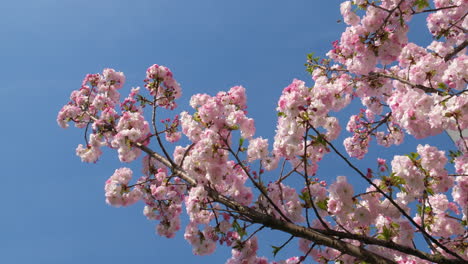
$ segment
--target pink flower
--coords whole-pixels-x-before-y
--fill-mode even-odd
[[[351,25],[353,26],[358,24],[360,22],[360,18],[352,11],[352,5],[351,1],[344,1],[340,6],[340,10],[346,24]]]
[[[112,176],[107,180],[105,186],[105,190],[106,202],[111,205],[116,207],[123,206],[127,206],[133,204],[142,198],[142,192],[137,188],[129,189],[128,184],[132,177],[133,172],[128,168],[121,168],[116,170]]]
[[[249,142],[249,146],[247,151],[247,155],[250,163],[255,160],[256,160],[265,158],[268,154],[268,139],[264,139],[260,137],[260,138],[251,139]]]

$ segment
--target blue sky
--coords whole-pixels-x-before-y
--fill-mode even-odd
[[[85,74],[99,72],[108,67],[124,72],[127,77],[126,92],[133,86],[142,86],[146,68],[155,63],[170,67],[181,84],[184,95],[179,102],[184,110],[192,94],[202,92],[213,94],[238,84],[247,88],[249,115],[257,120],[257,134],[272,139],[276,125],[275,105],[282,90],[294,78],[300,78],[312,85],[304,66],[306,54],[313,51],[322,56],[330,49],[331,42],[339,38],[344,25],[336,22],[339,18],[339,0],[323,1],[300,0],[288,1],[266,0],[246,1],[201,0],[197,1],[144,0],[132,1],[116,0],[82,1],[62,0],[26,0],[22,1],[3,1],[0,13],[0,72],[1,78],[0,95],[3,100],[0,112],[2,119],[0,161],[2,172],[0,199],[2,210],[0,221],[0,254],[4,263],[161,263],[223,263],[230,255],[227,248],[207,257],[193,256],[190,248],[183,238],[183,231],[170,240],[156,236],[154,232],[155,223],[147,220],[142,214],[142,203],[126,208],[115,209],[104,203],[104,182],[120,165],[114,153],[107,151],[98,164],[84,164],[74,154],[76,145],[83,142],[83,131],[72,128],[65,131],[56,125],[56,115],[68,98],[71,91],[78,88]],[[328,180],[340,175],[353,175],[344,165],[338,167],[336,157],[329,157],[330,162],[323,162],[320,176]],[[415,141],[409,140],[409,147],[371,153],[383,156],[414,151]],[[441,147],[451,144],[445,135],[429,141]],[[267,236],[271,243],[282,244],[281,236]],[[359,164],[374,167],[375,158]],[[425,35],[417,35],[416,40],[427,41]],[[260,254],[267,254],[270,250],[268,244]],[[293,252],[293,245],[285,253]]]

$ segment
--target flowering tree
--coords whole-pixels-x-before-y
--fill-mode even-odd
[[[307,67],[315,83],[309,88],[303,81],[294,80],[283,92],[278,102],[278,124],[271,152],[268,140],[255,136],[255,121],[247,116],[245,88],[237,86],[216,95],[196,94],[190,99],[191,112],[183,112],[157,123],[162,111],[174,112],[182,92],[171,71],[164,66],[154,65],[147,69],[144,89],[136,88],[121,102],[119,91],[126,81],[123,73],[107,68],[101,74],[87,74],[79,90],[73,91],[69,103],[62,108],[56,121],[65,129],[70,121],[85,131],[85,145],[78,145],[76,152],[84,162],[96,162],[105,146],[117,151],[120,161],[129,163],[141,156],[142,176],[132,182],[133,171],[128,168],[118,168],[105,184],[106,203],[115,206],[129,206],[141,200],[145,203],[144,214],[149,220],[158,220],[157,234],[170,238],[182,227],[180,219],[184,206],[190,220],[183,237],[193,246],[193,254],[202,255],[213,253],[218,244],[232,247],[232,256],[226,263],[268,263],[266,258],[257,256],[258,241],[255,234],[265,231],[265,227],[290,234],[290,239],[280,246],[272,248],[274,255],[287,244],[297,242],[302,255],[274,263],[302,263],[311,258],[320,263],[468,263],[468,140],[461,132],[468,127],[468,57],[464,51],[467,44],[468,0],[435,0],[433,4],[425,0],[357,0],[341,3],[341,12],[348,27],[324,60],[308,55]],[[413,153],[395,157],[390,162],[377,158],[377,170],[357,168],[349,157],[364,159],[372,140],[385,147],[402,144],[405,134],[420,139],[440,134],[446,129],[459,133],[458,150],[448,153],[428,145],[419,145]],[[346,177],[340,175],[328,186],[316,172],[321,160],[330,152],[336,153],[353,174],[357,174],[368,188],[357,193]],[[408,22],[415,15],[427,15],[427,25],[435,40],[427,48],[407,41]],[[346,129],[351,135],[343,141],[347,153],[341,153],[335,146],[340,130],[340,122],[333,114],[348,105],[353,100],[361,100],[364,109],[349,118]],[[175,144],[183,135],[189,140],[189,145],[167,148],[168,143]],[[427,245],[413,242],[419,235]]]

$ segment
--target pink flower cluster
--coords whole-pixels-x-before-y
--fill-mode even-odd
[[[358,115],[352,115],[349,120],[347,125],[346,130],[352,133],[352,136],[345,139],[343,143],[348,154],[352,157],[360,159],[364,158],[365,154],[367,154],[369,146],[373,135],[377,140],[377,144],[388,147],[394,144],[399,145],[403,142],[404,134],[399,126],[394,122],[394,118],[389,114],[380,118],[380,120],[376,120],[375,113],[370,109],[362,109]],[[384,131],[377,131],[377,128],[384,123],[386,123],[388,132]]]
[[[145,86],[152,96],[156,98],[155,100],[158,105],[165,108],[173,110],[177,107],[175,100],[179,98],[182,94],[180,86],[174,78],[172,73],[169,68],[155,64],[147,69],[145,82]]]
[[[307,168],[309,175],[314,175],[317,169],[317,164],[329,150],[325,145],[320,143],[320,138],[305,141],[304,136],[312,130],[312,127],[316,129],[323,128],[327,131],[323,136],[330,141],[336,139],[339,134],[341,128],[336,117],[328,116],[329,111],[341,109],[349,103],[349,97],[339,95],[350,88],[346,75],[339,77],[334,84],[337,88],[329,89],[332,85],[314,87],[314,89],[306,87],[304,82],[299,80],[295,80],[287,87],[283,91],[278,103],[278,107],[279,115],[273,151],[275,157],[283,157],[289,160],[291,164],[301,170],[304,170],[304,165],[297,156],[304,155],[304,143],[308,146],[306,149],[306,155],[311,163]]]
[[[462,92],[466,87],[468,60],[463,52],[449,61],[447,56],[466,40],[466,12],[468,5],[465,1],[435,1],[435,8],[429,15],[427,19],[429,29],[437,38],[444,37],[445,41],[433,41],[426,49],[407,41],[408,28],[407,23],[415,13],[422,11],[419,1],[383,1],[377,6],[366,1],[344,1],[340,9],[347,27],[340,40],[333,43],[334,48],[326,55],[340,64],[314,68],[313,77],[316,82],[314,89],[330,85],[337,88],[336,79],[338,74],[350,73],[352,77],[348,77],[349,84],[355,87],[354,91],[344,89],[336,101],[350,95],[360,97],[366,109],[367,122],[363,123],[362,115],[352,116],[348,124],[348,130],[354,134],[343,142],[348,152],[352,157],[363,158],[366,153],[372,137],[376,137],[379,144],[385,146],[401,143],[405,132],[419,139],[438,134],[447,129],[456,130],[467,130],[466,118],[461,118],[467,114],[467,93]],[[389,106],[391,117],[386,120],[388,131],[376,130],[372,126],[377,123],[374,116],[382,114],[384,104]],[[366,11],[362,18],[354,12],[355,7],[365,8]],[[382,69],[377,67],[379,63],[386,67]],[[334,74],[326,74],[325,68]],[[334,88],[328,87],[329,92]],[[398,61],[398,65],[391,64]]]
[[[98,159],[102,154],[102,152],[101,147],[105,145],[105,143],[100,140],[99,136],[95,134],[91,134],[89,140],[88,144],[86,147],[81,144],[80,143],[76,149],[76,155],[80,157],[83,162],[96,162]]]
[[[203,231],[200,231],[197,226],[197,225],[192,222],[187,225],[185,232],[184,237],[192,246],[192,252],[196,255],[206,255],[211,254],[215,251],[216,247],[217,237],[216,239],[216,234],[214,230],[211,226],[206,227]]]
[[[454,0],[450,1],[444,0],[435,0],[434,3],[436,8],[441,8],[439,11],[429,14],[427,19],[427,23],[429,30],[433,36],[440,38],[441,37],[445,37],[448,43],[461,42],[466,40],[466,33],[463,29],[468,28],[468,20],[466,17],[466,10],[468,10],[468,3],[463,0]],[[442,8],[451,6],[457,6],[457,8],[450,8],[442,9]]]
[[[447,160],[443,151],[439,151],[437,148],[427,145],[423,146],[419,145],[417,149],[417,153],[420,159],[416,159],[410,156],[395,156],[392,162],[392,171],[396,174],[394,175],[403,178],[406,192],[405,198],[406,202],[419,198],[427,188],[431,188],[435,192],[446,192],[453,187],[453,177],[449,177],[445,167]]]
[[[159,220],[159,223],[156,227],[156,232],[160,235],[169,238],[174,237],[176,232],[181,229],[181,223],[180,216],[182,212],[182,206],[187,188],[180,178],[175,178],[168,175],[167,169],[154,159],[147,156],[142,160],[143,166],[143,171],[144,175],[137,183],[138,188],[142,189],[144,193],[142,200],[146,203],[143,212],[146,217],[151,220]]]
[[[116,130],[117,134],[115,134],[113,139],[111,143],[112,147],[117,149],[119,155],[119,159],[123,162],[130,162],[137,158],[141,154],[141,150],[132,146],[132,142],[143,142],[147,140],[150,135],[149,124],[145,120],[142,114],[138,112],[124,112],[117,125]]]
[[[176,232],[180,229],[180,215],[182,212],[182,203],[183,203],[186,190],[185,186],[179,178],[176,178],[171,182],[166,168],[158,168],[154,174],[154,179],[151,179],[151,174],[148,178],[152,180],[148,180],[146,176],[142,180],[148,183],[145,188],[149,191],[145,197],[146,206],[143,212],[150,219],[155,220],[159,220],[159,224],[156,226],[156,230],[159,235],[169,238],[174,237]],[[145,163],[150,162],[147,160],[155,160],[146,158],[142,161]]]
[[[261,160],[267,157],[268,153],[268,139],[264,139],[260,137],[259,138],[255,138],[249,141],[249,145],[247,151],[248,161],[251,162],[255,160]]]
[[[227,260],[226,264],[267,264],[268,262],[266,258],[261,257],[257,257],[256,253],[258,249],[258,241],[256,236],[255,236],[241,244],[239,244],[237,248],[232,249],[232,257]]]
[[[92,121],[92,116],[96,115],[99,111],[103,111],[108,108],[114,108],[119,102],[120,95],[117,90],[121,88],[125,81],[125,77],[122,72],[117,72],[112,69],[104,69],[103,74],[88,74],[83,81],[81,88],[72,92],[69,103],[62,108],[59,113],[57,119],[58,124],[63,128],[68,128],[68,122],[73,121],[78,128],[83,128]]]
[[[132,177],[133,173],[131,169],[127,168],[121,168],[116,170],[112,176],[107,180],[105,186],[105,190],[106,202],[111,205],[116,207],[123,206],[127,206],[131,205],[135,203],[141,199],[143,194],[139,188],[129,188],[128,185]]]
[[[93,131],[90,135],[86,147],[81,144],[76,149],[77,154],[85,162],[96,162],[102,153],[101,146],[108,146],[118,150],[120,160],[124,162],[128,162],[132,161],[139,156],[141,151],[133,146],[132,143],[137,142],[143,142],[147,141],[150,135],[149,126],[143,117],[141,107],[137,106],[135,98],[139,92],[138,88],[132,90],[131,94],[126,98],[122,104],[119,104],[120,96],[117,90],[121,88],[125,82],[125,78],[123,74],[112,69],[105,69],[102,74],[88,74],[83,81],[82,87],[77,91],[72,92],[71,101],[61,109],[58,115],[57,121],[61,127],[67,127],[69,121],[73,121],[77,127],[83,128],[92,125]],[[119,105],[123,108],[120,116],[115,109]]]
[[[186,112],[181,113],[181,121],[182,131],[193,143],[193,147],[176,147],[174,154],[175,161],[180,164],[184,160],[182,168],[193,177],[200,184],[213,184],[217,190],[229,195],[242,204],[249,204],[253,197],[250,188],[244,185],[247,178],[245,172],[241,167],[235,166],[234,162],[229,160],[229,152],[228,147],[231,143],[231,135],[232,131],[240,130],[242,138],[252,138],[255,131],[253,119],[246,117],[245,112],[246,105],[245,88],[238,86],[230,89],[230,92],[221,92],[213,98],[205,94],[199,94],[192,97],[191,102],[191,106],[197,110],[196,114],[191,115]]]
[[[289,219],[294,222],[302,222],[305,220],[302,214],[302,206],[297,193],[295,189],[285,185],[281,183],[272,183],[267,186],[268,196],[273,202],[280,211]],[[259,201],[262,208],[268,208],[267,213],[273,215],[278,218],[282,218],[278,211],[272,207],[267,200],[264,198]]]

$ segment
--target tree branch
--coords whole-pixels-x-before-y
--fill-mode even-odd
[[[453,58],[457,53],[461,51],[468,46],[468,40],[466,40],[458,46],[454,48],[454,50],[450,53],[445,56],[444,59],[446,62]]]
[[[408,81],[397,76],[387,74],[383,73],[375,72],[371,72],[370,74],[369,72],[369,77],[373,77],[374,76],[379,77],[383,77],[399,81],[400,82],[409,85],[414,88],[416,88],[428,93],[436,93],[440,95],[443,95],[442,92],[436,89],[419,84],[414,84]]]

